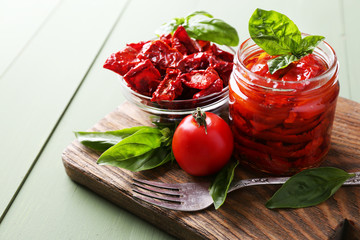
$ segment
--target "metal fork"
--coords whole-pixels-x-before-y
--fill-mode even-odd
[[[175,183],[173,184],[150,181],[145,180],[133,179],[133,196],[144,201],[164,208],[182,211],[196,211],[204,209],[213,204],[213,200],[209,193],[210,182],[188,183]],[[230,192],[244,187],[257,185],[280,184],[285,183],[290,177],[277,177],[275,178],[260,178],[240,180],[232,183],[228,192]],[[343,185],[360,185],[360,172],[355,172],[355,176],[348,179]]]

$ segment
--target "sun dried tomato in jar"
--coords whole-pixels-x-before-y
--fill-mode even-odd
[[[339,68],[335,52],[327,43],[323,42],[318,46],[312,54],[308,55],[284,68],[277,71],[273,74],[269,73],[266,61],[272,57],[263,52],[252,40],[248,39],[240,46],[235,59],[235,66],[229,81],[230,115],[230,120],[235,140],[235,156],[242,164],[263,172],[278,175],[290,175],[305,169],[317,166],[321,164],[330,148],[331,131],[334,118],[336,103],[339,92],[338,73]]]

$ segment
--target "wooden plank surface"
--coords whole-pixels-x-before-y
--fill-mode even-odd
[[[90,4],[84,0],[71,0],[63,2],[53,14],[31,42],[2,77],[0,83],[0,111],[1,121],[0,130],[1,134],[0,143],[1,148],[0,155],[0,182],[2,186],[0,190],[0,222],[27,174],[36,161],[53,130],[67,106],[83,79],[102,46],[113,25],[120,14],[125,1],[94,1]],[[78,17],[81,11],[81,18]],[[107,14],[103,14],[104,10]]]
[[[349,81],[350,97],[354,100],[360,102],[360,95],[359,93],[360,85],[358,69],[360,49],[360,45],[358,44],[358,40],[356,40],[360,38],[360,31],[356,30],[352,27],[354,23],[359,22],[357,9],[360,9],[360,1],[356,0],[343,0],[343,14],[345,30],[344,39],[345,48],[347,57],[343,63],[342,61],[342,66],[345,70],[347,74]],[[357,29],[359,27],[354,27]]]
[[[171,12],[164,13],[161,18],[153,18],[154,13],[147,10],[156,7],[157,11],[161,11],[161,6],[167,5],[167,0],[161,0],[155,4],[150,1],[133,1],[129,3],[106,44],[97,58],[73,100],[61,120],[21,190],[6,216],[0,225],[0,239],[84,239],[122,239],[126,240],[133,239],[173,239],[169,235],[137,217],[74,183],[67,176],[61,163],[61,154],[64,149],[74,138],[73,131],[88,129],[106,114],[113,110],[124,100],[120,92],[120,88],[117,76],[111,72],[102,68],[103,63],[109,55],[129,42],[142,40],[144,38],[153,38],[154,30],[165,21],[175,15],[181,16],[188,13],[190,8],[196,8],[197,1],[188,0]],[[152,21],[137,21],[139,15]],[[144,29],[136,32],[132,29]],[[45,218],[47,223],[43,229]],[[122,9],[117,7],[118,12]]]
[[[2,0],[0,3],[0,34],[1,38],[0,43],[0,78],[15,60],[17,56],[21,55],[22,52],[36,35],[46,21],[56,9],[61,1],[59,0]]]
[[[360,186],[344,187],[339,190],[334,197],[323,203],[314,207],[292,210],[269,210],[264,205],[278,187],[274,186],[266,186],[252,187],[229,194],[228,198],[224,205],[217,211],[212,207],[204,211],[187,213],[160,208],[133,198],[131,191],[131,178],[138,178],[164,182],[181,182],[200,181],[204,178],[194,178],[183,172],[176,164],[163,166],[158,169],[135,173],[114,167],[97,165],[96,161],[100,154],[83,146],[75,140],[63,153],[63,162],[68,175],[75,181],[89,188],[100,195],[143,218],[175,236],[184,239],[255,239],[329,239],[336,234],[336,230],[346,219],[357,224],[360,217]],[[338,104],[333,131],[332,147],[323,166],[338,167],[350,172],[360,171],[360,104],[340,97]],[[105,131],[146,124],[151,124],[149,117],[131,104],[124,104],[103,119],[90,130],[95,131]],[[259,177],[264,175],[247,171],[240,168],[236,171],[236,178],[244,178]]]

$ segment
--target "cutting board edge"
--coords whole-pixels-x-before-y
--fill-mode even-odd
[[[86,172],[79,166],[72,163],[71,158],[67,157],[68,148],[71,146],[78,145],[76,140],[68,145],[62,153],[62,160],[66,173],[70,179],[76,183],[81,185],[118,206],[132,213],[175,237],[183,239],[205,239],[205,235],[199,235],[199,232],[186,228],[184,229],[176,220],[169,221],[168,216],[164,216],[154,208],[144,205],[129,195],[121,193],[121,194],[113,192],[114,188],[105,182],[98,179],[95,175],[91,175]],[[180,227],[182,231],[176,230]],[[166,221],[166,225],[162,224]]]

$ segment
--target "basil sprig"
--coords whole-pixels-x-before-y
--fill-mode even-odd
[[[167,127],[161,127],[160,125],[157,127],[151,127],[145,126],[122,129],[122,130],[103,132],[76,132],[77,139],[86,146],[98,151],[103,152],[97,161],[98,164],[103,165],[110,165],[126,169],[132,171],[140,171],[155,168],[168,162],[174,160],[171,148],[173,130]]]
[[[355,175],[354,174],[350,174],[340,169],[331,167],[322,167],[305,170],[291,177],[272,197],[266,204],[266,207],[271,209],[278,208],[300,208],[314,206],[326,200],[336,192],[346,180]]]
[[[209,189],[210,194],[212,197],[214,203],[215,209],[218,209],[223,204],[225,200],[231,183],[234,177],[234,173],[235,169],[239,163],[238,161],[230,161],[216,176]]]
[[[212,15],[204,11],[196,11],[192,13],[184,18],[175,18],[161,26],[161,27],[154,32],[158,35],[172,33],[176,30],[178,26],[182,25],[186,30],[189,36],[195,39],[209,41],[222,45],[233,46],[237,46],[239,43],[239,38],[236,29],[231,26],[227,23],[222,20],[214,18]]]
[[[84,145],[97,151],[102,152],[106,151],[109,148],[115,145],[122,140],[127,137],[133,135],[133,134],[141,129],[151,128],[152,127],[142,126],[138,126],[140,127],[135,127],[118,130],[113,131],[99,132],[75,132],[75,135],[78,141]]]
[[[249,33],[254,42],[261,48],[270,55],[275,56],[279,55],[279,56],[268,61],[269,72],[272,74],[278,70],[286,67],[291,63],[298,60],[311,53],[320,42],[326,38],[322,36],[313,35],[302,38],[301,33],[295,23],[286,16],[285,15],[275,11],[267,11],[257,8],[249,20]]]

